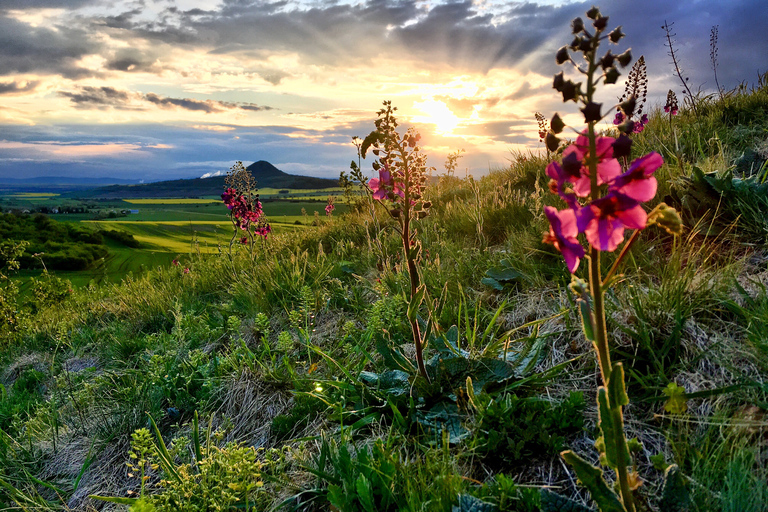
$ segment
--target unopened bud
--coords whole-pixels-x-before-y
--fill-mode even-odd
[[[568,287],[575,296],[580,297],[584,297],[588,294],[589,288],[587,282],[579,278],[572,274],[571,282]]]
[[[548,132],[545,138],[545,142],[546,146],[549,151],[554,152],[558,149],[560,143],[560,139],[551,132]]]
[[[629,49],[624,52],[616,57],[619,63],[622,67],[626,67],[631,61],[632,57],[631,55],[631,51]]]
[[[583,114],[585,118],[585,122],[590,123],[599,121],[602,117],[600,112],[601,108],[601,103],[591,102],[584,106],[584,108],[580,109]]]
[[[568,79],[563,85],[561,91],[563,97],[563,101],[566,102],[570,100],[576,101],[580,93],[580,88],[581,84],[577,84]]]
[[[390,210],[390,215],[395,218],[399,218],[401,213],[401,211],[399,208],[395,208]]]
[[[636,100],[635,96],[632,96],[618,105],[626,116],[630,117],[633,115],[636,105]]]
[[[563,46],[557,51],[556,56],[556,61],[557,65],[561,65],[569,60],[569,56],[568,51],[566,46]]]
[[[606,71],[604,79],[604,83],[607,85],[616,83],[618,78],[620,77],[620,73],[615,66],[610,68]]]
[[[431,208],[432,204],[431,201],[424,201],[422,205],[422,207],[426,209]]]
[[[621,26],[619,26],[612,31],[610,32],[608,37],[610,42],[616,44],[620,39],[624,37],[625,34],[621,31]]]
[[[583,21],[579,16],[572,21],[571,25],[573,34],[577,34],[582,31],[584,30],[584,25]]]
[[[586,53],[592,50],[592,42],[591,40],[587,38],[583,38],[580,43],[579,48],[582,52]]]
[[[586,12],[587,17],[593,20],[595,20],[601,16],[599,9],[594,6]]]
[[[558,113],[555,113],[552,118],[550,122],[550,128],[554,134],[558,134],[562,132],[565,126],[565,125]]]
[[[615,141],[612,145],[613,147],[613,155],[615,158],[628,157],[630,156],[631,152],[632,139],[625,134],[621,134]]]
[[[678,213],[674,208],[670,207],[664,203],[661,203],[648,214],[647,227],[654,224],[665,230],[668,233],[674,235],[682,235],[683,231],[683,223]]]
[[[560,92],[562,91],[562,88],[565,82],[564,79],[564,75],[562,71],[554,75],[553,88]]]
[[[606,16],[599,16],[593,23],[593,25],[597,31],[602,31],[606,28],[607,24],[609,18]]]
[[[609,49],[605,55],[601,58],[599,62],[603,70],[606,70],[613,67],[614,63],[615,57]]]
[[[417,218],[420,219],[425,218],[428,214],[428,212],[424,210],[421,210],[417,212]]]

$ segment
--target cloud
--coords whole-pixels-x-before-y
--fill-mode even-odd
[[[13,80],[9,82],[0,82],[0,95],[22,94],[34,91],[41,82],[38,81]]]
[[[163,97],[151,92],[145,94],[122,90],[107,86],[96,87],[90,86],[81,86],[75,91],[59,91],[59,95],[70,99],[76,108],[83,109],[105,109],[134,110],[145,109],[147,103],[165,109],[180,109],[208,113],[218,113],[235,109],[250,111],[264,111],[273,110],[273,107],[248,103],[226,102],[211,100],[200,100],[188,98],[181,98]]]
[[[63,25],[52,28],[41,26],[35,27],[15,19],[3,15],[0,9],[0,75],[10,75],[21,73],[52,74],[74,79],[98,74],[80,65],[79,60],[86,56],[99,53],[99,46],[92,34],[84,30]]]

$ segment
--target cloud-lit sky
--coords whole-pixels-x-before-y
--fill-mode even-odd
[[[39,176],[116,177],[151,180],[191,177],[228,169],[236,161],[267,160],[286,172],[336,178],[356,155],[350,137],[367,135],[383,99],[399,107],[401,121],[415,124],[421,130],[431,165],[442,171],[446,153],[462,147],[466,152],[459,166],[479,174],[505,165],[512,151],[540,148],[533,112],[573,114],[565,120],[577,121],[573,104],[562,106],[551,87],[555,50],[570,41],[569,20],[583,15],[591,3],[550,1],[526,2],[487,0],[449,2],[416,0],[310,0],[0,0],[0,179]],[[759,73],[768,72],[768,3],[764,0],[644,0],[612,0],[599,5],[611,28],[621,24],[627,36],[617,50],[631,47],[634,57],[646,56],[650,103],[660,104],[670,88],[682,94],[664,47],[663,21],[674,22],[679,57],[694,89],[715,90],[709,54],[710,28],[719,24],[719,83],[727,89],[756,82]],[[625,76],[600,99],[611,104],[622,94]]]

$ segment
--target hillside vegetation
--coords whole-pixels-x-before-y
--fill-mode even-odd
[[[489,511],[624,510],[609,459],[603,476],[588,483],[560,458],[565,449],[597,465],[599,448],[609,458],[608,434],[593,397],[606,378],[579,316],[591,302],[573,293],[572,278],[560,252],[541,238],[550,229],[544,206],[563,208],[544,169],[570,151],[564,140],[551,154],[516,154],[508,167],[476,180],[447,176],[423,189],[411,252],[403,252],[402,218],[409,206],[395,214],[365,194],[355,208],[320,225],[238,244],[220,254],[190,254],[179,261],[114,285],[86,288],[61,298],[34,314],[17,318],[4,309],[0,414],[0,499],[9,509],[42,510],[196,510]],[[628,401],[620,415],[631,452],[635,510],[768,511],[768,200],[768,81],[754,87],[698,98],[674,116],[655,106],[643,131],[634,134],[630,160],[656,150],[665,162],[655,173],[659,190],[643,207],[650,212],[662,201],[679,212],[684,225],[680,236],[656,228],[642,229],[611,279],[606,279],[604,308],[612,360],[623,364]],[[619,258],[619,251],[602,253],[605,270]],[[574,275],[588,281],[588,266],[584,261]],[[416,300],[410,262],[417,264]],[[415,330],[425,346],[413,346]],[[615,135],[612,124],[597,126]]]

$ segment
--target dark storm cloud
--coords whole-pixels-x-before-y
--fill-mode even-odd
[[[76,61],[87,55],[97,53],[98,45],[92,41],[92,35],[82,29],[59,26],[55,30],[45,27],[35,27],[8,17],[0,16],[0,75],[10,75],[20,73],[58,74],[67,78],[78,78],[92,75],[92,72],[79,66]]]
[[[186,98],[163,97],[151,92],[145,94],[122,90],[106,86],[99,87],[83,86],[74,91],[58,91],[60,96],[70,99],[76,108],[83,109],[107,109],[130,110],[144,109],[142,103],[148,103],[166,109],[180,108],[186,110],[208,113],[218,113],[228,110],[239,109],[249,111],[264,111],[273,110],[273,107],[253,103],[229,102],[210,100],[201,100]]]
[[[39,81],[11,81],[9,82],[0,82],[0,95],[7,94],[21,94],[33,91],[36,89],[39,84]]]

